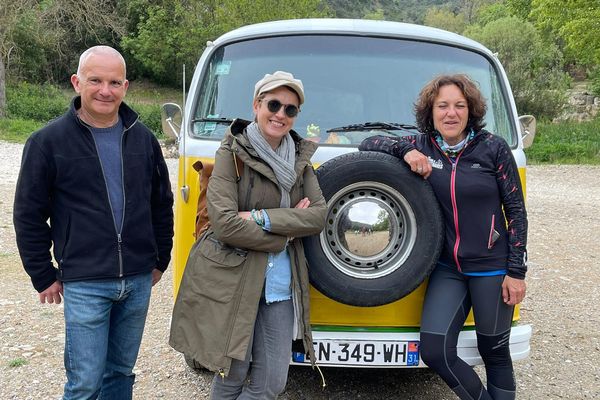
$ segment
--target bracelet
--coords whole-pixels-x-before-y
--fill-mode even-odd
[[[264,227],[265,225],[265,221],[261,211],[259,210],[253,209],[250,211],[250,215],[259,226]]]
[[[262,227],[266,226],[265,225],[265,222],[264,217],[261,210],[255,210],[254,214],[253,215],[257,224]]]

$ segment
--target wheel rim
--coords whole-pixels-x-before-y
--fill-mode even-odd
[[[346,275],[361,279],[376,279],[392,273],[402,266],[410,254],[416,240],[417,226],[414,212],[408,201],[396,190],[382,183],[370,181],[364,181],[347,186],[333,195],[329,201],[326,227],[320,235],[320,242],[324,252],[335,268]]]

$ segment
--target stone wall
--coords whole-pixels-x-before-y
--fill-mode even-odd
[[[580,122],[592,120],[600,113],[600,97],[595,96],[588,91],[586,85],[581,82],[568,91],[568,102],[565,106],[563,111],[560,116],[555,119],[555,122],[570,121],[575,121]]]

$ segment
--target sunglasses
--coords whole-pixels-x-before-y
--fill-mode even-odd
[[[284,107],[284,111],[287,117],[292,118],[296,117],[300,111],[298,107],[292,104],[283,104],[279,101],[275,99],[267,101],[267,106],[269,111],[273,113],[278,113],[282,106]]]

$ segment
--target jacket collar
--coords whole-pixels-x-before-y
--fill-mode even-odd
[[[255,150],[250,143],[245,131],[245,128],[252,122],[240,118],[234,120],[225,135],[224,141],[228,143],[232,151],[236,153],[241,158],[243,162],[252,164],[252,160],[259,157]],[[318,147],[316,143],[304,139],[296,132],[290,129],[290,134],[296,146],[296,162],[295,169],[297,174],[300,174],[307,164],[310,163],[310,159]]]
[[[137,121],[139,117],[137,113],[130,108],[125,102],[122,102],[119,108],[119,115],[124,125],[125,129],[131,128]],[[75,96],[71,102],[69,111],[71,115],[75,120],[79,122],[80,120],[77,114],[77,110],[81,107],[81,96]]]

